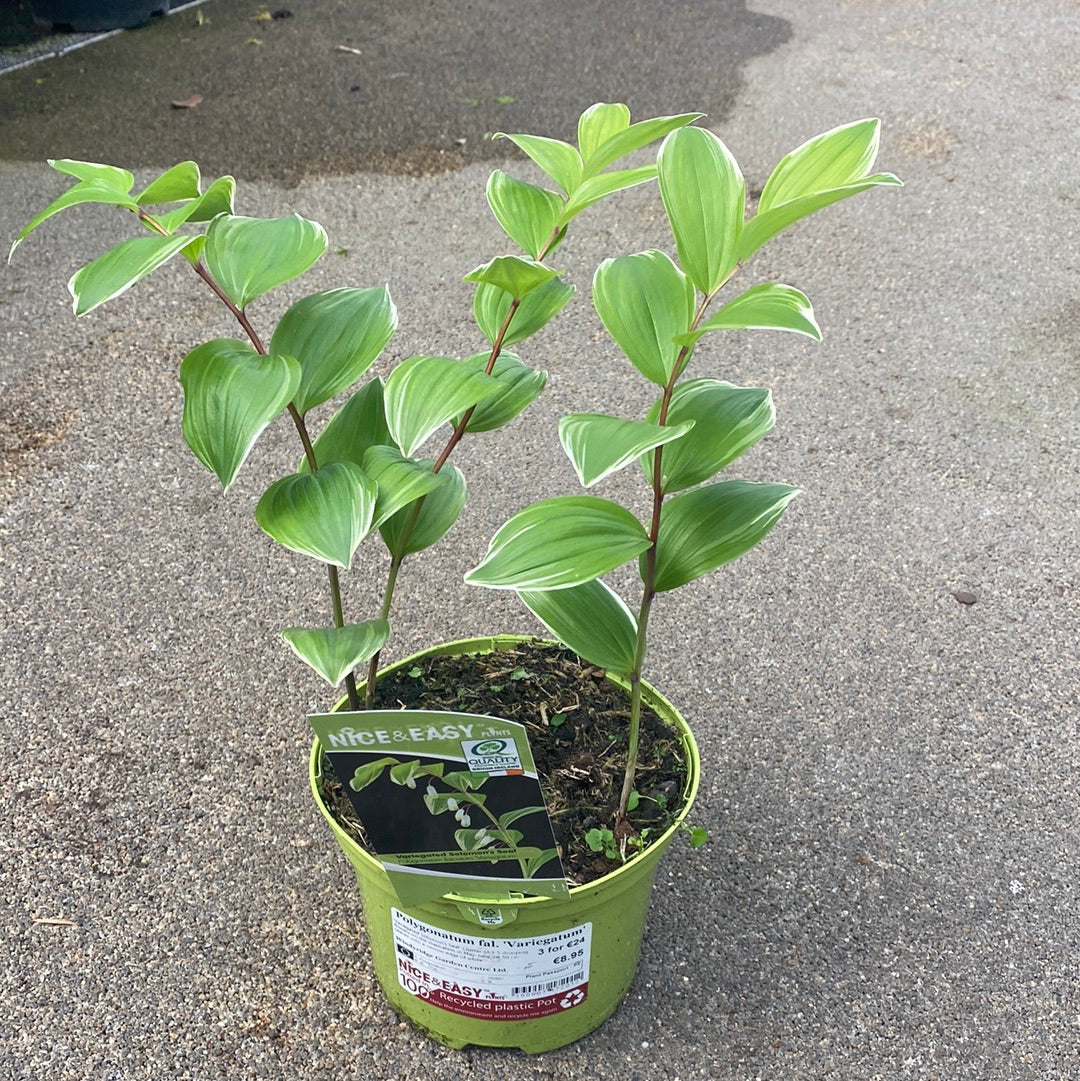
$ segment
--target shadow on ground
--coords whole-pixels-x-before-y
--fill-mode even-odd
[[[662,21],[648,0],[539,4],[525,0],[469,0],[451,5],[431,0],[404,0],[395,4],[333,0],[293,0],[290,7],[258,6],[245,0],[210,0],[200,6],[0,78],[0,159],[25,161],[64,156],[149,168],[193,157],[208,171],[295,184],[306,176],[343,175],[359,171],[423,175],[502,155],[503,147],[484,136],[494,131],[536,131],[566,137],[581,110],[599,99],[626,101],[636,117],[704,108],[715,122],[731,108],[746,60],[776,48],[790,36],[786,21],[746,11],[744,0],[667,0]],[[200,95],[195,107],[175,107]]]

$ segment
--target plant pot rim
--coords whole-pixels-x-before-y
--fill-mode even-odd
[[[642,679],[643,696],[650,706],[677,730],[686,758],[687,776],[682,794],[683,806],[671,825],[648,844],[643,852],[598,878],[584,884],[570,887],[571,898],[580,898],[604,889],[618,877],[659,859],[673,837],[682,827],[695,800],[700,782],[700,761],[698,749],[690,727],[675,706],[649,683]],[[562,647],[560,643],[532,635],[503,634],[452,640],[422,649],[390,665],[384,672],[391,672],[429,656],[494,652],[501,647],[531,642]],[[321,747],[319,739],[314,737],[309,756],[309,784],[316,804],[342,846],[347,848],[372,874],[385,874],[381,863],[343,829],[323,800],[319,790]],[[554,899],[540,896],[520,896],[493,898],[470,894],[449,893],[442,896],[447,902],[473,905],[522,907],[560,903]],[[606,672],[604,677],[625,688],[628,682]],[[343,698],[333,707],[338,711],[347,700]]]

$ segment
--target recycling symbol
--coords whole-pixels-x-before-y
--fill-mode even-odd
[[[585,998],[585,993],[579,989],[574,989],[566,994],[560,1002],[561,1009],[569,1009],[580,1004]]]

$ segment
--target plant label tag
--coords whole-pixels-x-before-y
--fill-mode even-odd
[[[412,907],[453,892],[484,900],[503,901],[522,894],[568,900],[569,893],[527,735],[523,724],[487,716],[447,712],[376,710],[311,715],[309,721],[378,859],[382,862],[403,906]]]

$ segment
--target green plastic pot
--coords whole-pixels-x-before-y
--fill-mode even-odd
[[[659,861],[689,812],[699,784],[699,753],[687,724],[672,704],[646,683],[643,695],[650,706],[679,732],[688,768],[684,807],[677,820],[640,855],[590,884],[571,888],[569,902],[528,896],[510,900],[452,894],[413,908],[403,909],[381,864],[341,829],[319,792],[321,749],[314,740],[308,766],[314,799],[357,875],[376,976],[393,1009],[444,1045],[459,1049],[469,1045],[518,1048],[532,1054],[560,1048],[588,1034],[614,1013],[628,991],[637,966],[651,892]],[[435,647],[398,662],[391,671],[431,656],[489,652],[524,642],[528,638],[505,636],[457,641]],[[502,998],[487,997],[495,986],[504,993]]]

